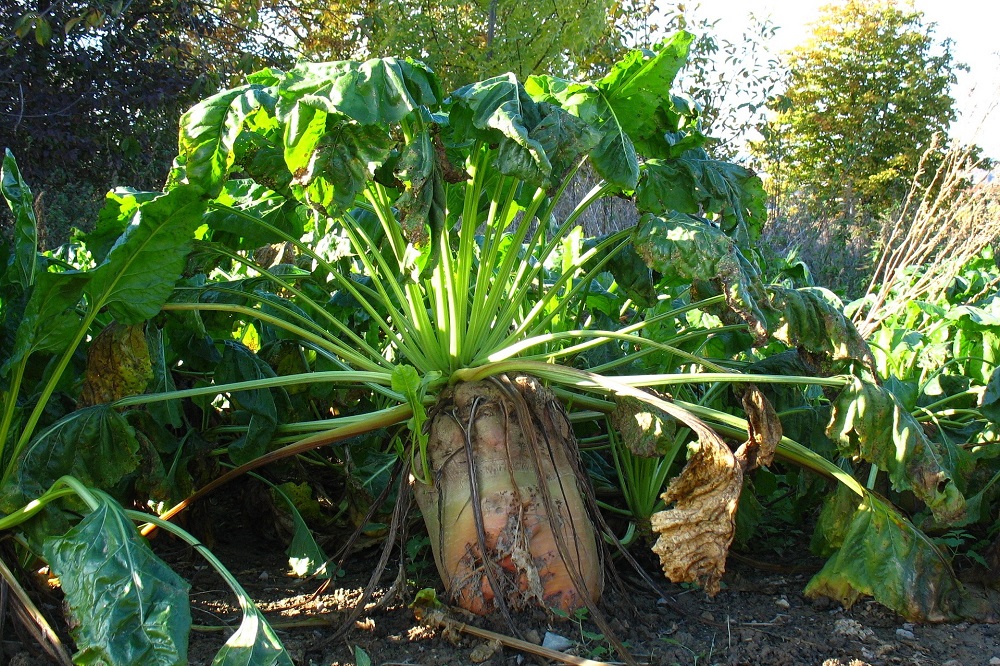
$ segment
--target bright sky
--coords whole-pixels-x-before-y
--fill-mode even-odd
[[[989,108],[1000,100],[1000,42],[997,38],[997,31],[1000,26],[1000,3],[993,0],[912,0],[913,8],[924,13],[926,22],[937,23],[935,36],[940,40],[948,38],[954,41],[953,54],[955,61],[969,66],[969,72],[957,72],[958,82],[952,92],[959,112],[959,120],[952,127],[952,137],[963,142],[974,141],[983,147],[987,156],[1000,159],[1000,108]],[[818,18],[820,8],[832,0],[703,0],[699,14],[721,18],[718,28],[720,35],[731,40],[739,39],[750,13],[760,18],[770,17],[775,25],[780,27],[773,44],[776,52],[786,50],[806,40],[809,33],[808,25]],[[992,123],[983,122],[988,112]]]

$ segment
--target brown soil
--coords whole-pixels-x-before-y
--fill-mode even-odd
[[[1000,626],[991,624],[911,625],[873,601],[861,601],[848,611],[831,602],[806,600],[801,593],[818,560],[776,564],[778,557],[757,554],[766,564],[741,556],[731,556],[721,592],[714,597],[664,581],[665,600],[641,585],[637,576],[618,565],[626,591],[609,590],[600,606],[638,664],[707,666],[716,664],[857,666],[886,664],[968,666],[1000,665]],[[422,626],[407,605],[416,589],[438,585],[429,552],[406,568],[407,590],[365,610],[342,639],[330,640],[359,599],[379,556],[373,547],[348,561],[345,575],[319,594],[320,581],[302,581],[286,577],[287,562],[281,546],[253,535],[241,525],[227,525],[223,532],[218,525],[213,549],[256,600],[276,630],[296,664],[304,666],[356,665],[355,649],[363,650],[376,666],[429,666],[483,663],[492,666],[549,663],[508,647],[493,652],[487,641],[465,635],[446,637],[443,631]],[[191,635],[189,659],[192,666],[208,665],[240,619],[235,600],[212,569],[188,549],[166,539],[156,539],[153,545],[178,573],[190,581],[193,619],[201,627]],[[549,631],[569,640],[568,654],[622,664],[592,621],[538,615],[514,619],[518,631],[526,640],[537,641]],[[6,642],[4,654],[12,666],[37,666],[48,663],[31,644]],[[503,622],[476,618],[472,624],[509,636],[513,631]],[[396,556],[379,589],[381,599],[399,570]],[[647,569],[656,574],[651,557]],[[456,621],[470,620],[454,613]]]

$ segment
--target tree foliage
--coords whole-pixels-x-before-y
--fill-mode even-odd
[[[629,46],[639,40],[648,41],[653,4],[645,0],[612,3],[607,0],[571,0],[555,3],[523,3],[510,0],[442,1],[431,3],[421,0],[363,1],[355,3],[331,3],[312,0],[302,3],[291,29],[301,41],[303,51],[318,59],[406,56],[425,61],[440,77],[446,92],[471,82],[510,71],[522,79],[538,71],[566,75],[576,72],[602,72]]]
[[[280,64],[285,48],[273,40],[261,39],[264,24],[253,6],[213,1],[138,0],[130,2],[68,0],[14,1],[0,4],[0,25],[9,26],[0,36],[4,57],[0,65],[0,145],[11,149],[26,166],[25,176],[43,196],[42,205],[54,245],[64,240],[69,226],[89,226],[106,191],[121,184],[157,190],[163,183],[176,148],[176,123],[184,109],[235,77],[267,64]]]
[[[852,1],[824,8],[809,40],[789,53],[790,76],[784,109],[769,126],[765,141],[758,145],[780,192],[804,196],[811,212],[840,215],[848,219],[865,219],[903,197],[922,155],[936,133],[944,132],[955,117],[954,101],[948,90],[961,66],[953,61],[950,40],[937,40],[934,23],[925,23],[922,13],[901,7],[893,0],[869,2]]]

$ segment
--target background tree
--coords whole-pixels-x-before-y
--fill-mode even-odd
[[[844,4],[824,7],[809,40],[789,53],[789,82],[785,95],[787,106],[768,127],[767,140],[758,147],[769,166],[780,166],[784,190],[778,196],[799,196],[811,214],[834,215],[850,220],[875,218],[903,197],[923,153],[936,133],[944,133],[956,115],[949,87],[955,80],[955,71],[963,67],[953,62],[950,40],[937,40],[934,23],[925,23],[921,12],[901,8],[894,0],[871,2],[850,0]]]
[[[0,62],[0,148],[11,148],[39,196],[50,248],[63,242],[71,226],[89,228],[107,190],[123,185],[146,189],[160,189],[176,152],[176,124],[181,113],[200,98],[265,64],[288,62],[283,42],[265,37],[267,25],[251,3],[191,2],[180,0],[135,0],[130,3],[74,0],[16,0],[0,4],[0,50],[5,55]]]

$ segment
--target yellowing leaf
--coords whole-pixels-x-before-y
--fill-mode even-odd
[[[143,393],[153,377],[151,360],[142,325],[123,325],[115,322],[104,329],[94,340],[88,352],[87,368],[80,396],[80,407],[113,402],[120,398]]]

